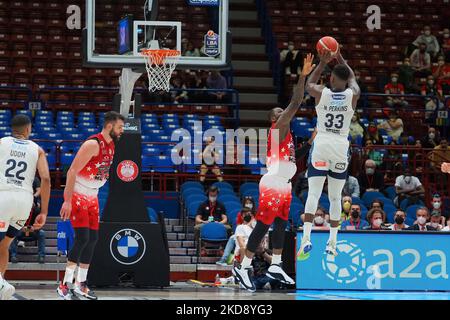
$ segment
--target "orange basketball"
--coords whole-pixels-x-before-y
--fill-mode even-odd
[[[316,48],[319,54],[322,54],[326,52],[326,51],[330,51],[332,54],[336,54],[339,48],[339,45],[335,38],[328,36],[326,36],[321,38],[318,42],[316,46]]]

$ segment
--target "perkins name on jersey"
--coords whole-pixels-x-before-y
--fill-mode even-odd
[[[348,109],[349,108],[345,105],[341,105],[343,106],[324,106],[324,110],[326,111],[337,112],[346,112]]]

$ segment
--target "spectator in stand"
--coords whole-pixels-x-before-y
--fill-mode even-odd
[[[358,177],[358,181],[360,186],[361,192],[361,196],[367,191],[379,191],[381,192],[384,188],[384,178],[382,173],[377,170],[377,166],[373,160],[369,159],[365,161],[364,167],[364,171],[360,173]]]
[[[392,73],[391,76],[391,81],[385,85],[384,90],[386,95],[387,94],[399,94],[404,95],[405,93],[404,85],[398,81],[399,77],[400,76],[396,73]],[[388,107],[393,108],[399,106],[404,108],[408,106],[408,102],[406,101],[404,97],[398,97],[388,96],[387,99],[386,103]]]
[[[426,52],[426,47],[427,47],[425,43],[421,43],[420,45],[419,43],[419,48],[414,50],[410,57],[411,65],[415,73],[414,74],[415,77],[423,78],[426,77],[431,74],[431,58],[430,54]]]
[[[446,27],[443,31],[442,44],[442,52],[445,57],[445,60],[450,61],[450,30],[447,28]]]
[[[36,176],[33,182],[34,198],[33,206],[31,210],[30,215],[23,228],[16,236],[11,244],[9,249],[10,255],[10,259],[11,263],[18,263],[17,253],[17,249],[19,241],[28,242],[33,241],[37,241],[38,247],[38,261],[41,265],[45,263],[46,249],[46,242],[45,231],[41,229],[34,229],[33,225],[34,225],[36,217],[40,214],[41,210],[41,206],[40,193],[41,195],[40,179]]]
[[[421,93],[423,96],[427,96],[426,101],[425,107],[426,111],[425,118],[428,120],[433,119],[434,113],[439,105],[439,108],[443,107],[444,98],[443,93],[442,87],[436,83],[434,78],[431,74],[427,78],[427,83],[422,86]],[[437,99],[439,101],[436,101],[436,97]]]
[[[255,255],[252,261],[253,273],[253,279],[255,286],[257,290],[264,289],[268,289],[273,290],[281,288],[281,284],[279,280],[275,280],[270,278],[266,275],[269,268],[272,262],[272,252],[268,249],[267,240],[268,237],[266,237],[261,243],[256,250]]]
[[[444,138],[445,139],[441,139],[439,145],[434,148],[431,154],[431,166],[437,170],[441,171],[441,166],[443,162],[448,162],[450,159],[450,148],[448,144],[448,140]]]
[[[357,105],[357,109],[362,109],[366,108],[368,104],[368,100],[366,96],[363,95],[368,93],[368,88],[363,82],[361,78],[361,74],[359,70],[354,70],[355,76],[356,81],[360,88],[361,96],[361,97],[358,101]]]
[[[399,209],[395,212],[394,217],[394,219],[395,223],[390,226],[389,229],[395,231],[400,231],[408,228],[409,227],[406,223],[405,225],[406,218],[406,214],[403,210]]]
[[[373,145],[371,140],[367,140],[365,146],[366,144],[365,154],[367,158],[372,160],[376,163],[377,167],[381,167],[383,163],[383,154],[378,150],[380,149],[373,148],[372,149]]]
[[[447,225],[441,230],[444,231],[450,231],[450,217],[448,217],[445,225]]]
[[[442,231],[442,230],[444,227],[442,217],[440,211],[437,210],[433,210],[431,213],[430,221],[427,225],[432,227],[438,231]]]
[[[316,211],[315,216],[313,222],[313,229],[316,230],[329,230],[330,225],[329,224],[327,221],[327,218],[328,214],[324,208],[322,207],[318,207],[318,208]]]
[[[384,222],[386,218],[386,216],[385,212],[381,209],[377,208],[372,208],[367,214],[367,221],[369,222],[369,226],[365,227],[364,230],[372,230],[376,231],[385,230],[389,230],[385,225],[384,227]]]
[[[171,83],[172,81],[171,88],[171,92],[172,100],[175,104],[184,103],[188,101],[188,92],[180,89],[186,89],[186,86],[179,77],[174,77],[176,78],[172,78]]]
[[[442,88],[443,96],[450,95],[450,64],[445,62],[445,58],[442,54],[438,58],[438,64],[437,66],[433,68],[433,76],[435,80],[436,78],[437,83],[437,87],[441,87]]]
[[[350,131],[349,133],[352,139],[352,141],[355,141],[356,137],[359,136],[364,137],[365,133],[364,126],[361,124],[358,113],[355,113],[352,118],[350,125]]]
[[[206,89],[206,78],[202,78],[197,72],[191,71],[190,70],[189,75],[190,75],[187,81],[187,86],[192,89]],[[200,103],[204,102],[207,98],[205,95],[204,91],[192,91],[188,93],[189,98],[189,102]]]
[[[227,82],[224,76],[221,75],[219,71],[211,71],[206,81],[207,87],[209,89],[218,89],[223,90],[227,89]],[[210,101],[220,103],[218,102],[225,103],[226,103],[228,99],[227,94],[226,92],[222,91],[219,91],[215,92],[208,92],[208,96]]]
[[[416,220],[413,226],[411,226],[406,230],[425,231],[436,231],[436,229],[431,226],[427,224],[429,217],[429,212],[427,208],[425,207],[421,207],[416,210]]]
[[[378,129],[375,123],[374,122],[370,122],[365,136],[364,135],[364,140],[367,141],[367,140],[371,140],[372,144],[375,145],[383,145],[383,140],[379,133]]]
[[[392,137],[394,141],[397,141],[403,131],[403,126],[404,126],[403,122],[401,118],[400,119],[396,110],[392,110],[389,114],[389,119],[377,126],[379,127],[377,128],[386,130],[387,134]]]
[[[247,243],[249,237],[252,232],[255,225],[254,221],[254,216],[251,210],[247,208],[243,208],[241,212],[243,223],[237,226],[235,232],[235,261],[241,262],[241,257],[245,256],[245,251]]]
[[[231,231],[231,227],[228,223],[228,218],[226,213],[226,209],[222,202],[218,201],[217,198],[219,192],[218,188],[214,186],[210,186],[207,191],[208,199],[203,203],[199,206],[195,220],[194,232],[196,241],[200,240],[199,239],[201,230],[203,226],[209,223],[219,223],[223,224],[229,234]]]
[[[342,199],[342,209],[340,222],[342,223],[344,221],[348,220],[350,215],[352,203],[352,198],[349,196],[344,196]]]
[[[379,209],[384,210],[384,205],[383,201],[382,201],[378,199],[374,199],[371,204],[369,209]]]
[[[402,164],[402,159],[400,151],[395,149],[388,149],[383,158],[383,163],[381,167],[385,172],[385,178],[394,178],[393,174],[394,175],[398,173],[397,172],[401,170]],[[389,146],[396,146],[397,144],[393,141],[389,142]]]
[[[399,68],[399,77],[398,82],[404,85],[405,91],[407,93],[417,93],[417,95],[420,91],[420,89],[415,83],[415,77],[414,79],[415,70],[411,65],[409,57],[406,57],[403,62],[403,63]]]
[[[424,201],[425,194],[425,190],[422,184],[419,179],[415,176],[413,176],[410,169],[406,168],[403,175],[398,176],[395,181],[395,185],[397,196],[394,200],[394,202],[398,208],[404,199],[408,200],[406,208],[407,207],[414,204],[418,204],[420,201]]]
[[[356,177],[349,175],[347,178],[346,182],[343,189],[343,196],[348,196],[356,198],[359,198],[360,196],[360,188],[358,180]]]
[[[200,57],[200,50],[197,48],[195,48],[193,43],[189,41],[186,45],[186,50],[185,50],[183,55],[185,56],[192,57]]]
[[[426,46],[426,52],[431,55],[431,56],[434,60],[440,51],[440,47],[439,43],[437,39],[431,32],[431,27],[429,26],[424,26],[423,33],[416,38],[416,39],[413,43],[414,46],[419,47],[423,42]]]
[[[298,70],[301,64],[301,54],[299,54],[299,51],[295,49],[295,46],[293,41],[289,41],[287,49],[282,50],[280,53],[280,60],[282,68],[282,71],[287,75],[294,74],[298,74]]]
[[[341,226],[341,230],[361,230],[364,228],[368,227],[369,225],[367,221],[361,218],[361,206],[358,204],[352,204],[351,209],[350,218],[345,221],[342,222]]]
[[[440,133],[433,127],[429,127],[427,135],[421,140],[422,147],[428,149],[433,149],[438,146],[441,139],[440,138]]]
[[[220,159],[220,155],[215,149],[215,144],[214,146],[215,139],[212,137],[208,137],[206,141],[206,146],[202,153],[198,155],[201,159],[202,163],[200,167],[200,182],[205,183],[206,175],[210,169],[213,172],[219,182],[223,181],[222,173],[218,165]]]
[[[442,220],[441,222],[444,226],[445,224],[445,217],[450,217],[449,213],[448,212],[444,210],[443,203],[441,196],[437,193],[436,193],[434,194],[433,194],[431,202],[431,210],[433,211],[437,211],[442,216]]]

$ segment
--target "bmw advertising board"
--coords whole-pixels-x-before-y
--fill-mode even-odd
[[[338,233],[337,256],[324,254],[326,243],[329,237],[328,231],[313,232],[311,237],[313,248],[308,259],[296,262],[296,281],[297,289],[323,289],[330,290],[334,289],[351,290],[431,290],[450,291],[449,269],[447,261],[450,257],[450,233],[438,232],[421,233],[408,231],[400,232],[391,232],[347,231]],[[297,252],[299,250],[302,233],[297,234]]]

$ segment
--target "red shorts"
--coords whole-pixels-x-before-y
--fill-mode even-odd
[[[99,205],[97,196],[88,196],[74,193],[72,199],[72,211],[70,219],[72,224],[73,228],[87,228],[93,230],[99,230]]]
[[[259,197],[259,205],[256,217],[257,220],[267,225],[271,225],[278,216],[280,219],[287,221],[289,217],[290,206],[292,198],[292,188],[291,183],[284,178],[282,178],[275,176],[263,176],[260,182],[259,189],[260,194]]]

